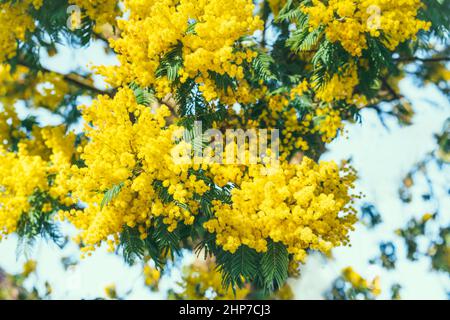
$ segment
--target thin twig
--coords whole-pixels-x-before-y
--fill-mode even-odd
[[[410,57],[402,57],[394,59],[395,61],[404,62],[412,62],[416,61],[423,62],[437,62],[450,61],[450,57],[438,57],[428,58]]]
[[[89,91],[93,93],[98,94],[113,96],[115,91],[116,90],[103,90],[98,88],[92,84],[90,80],[83,76],[79,74],[74,73],[64,74],[54,71],[42,66],[33,66],[23,61],[19,61],[18,64],[19,65],[26,67],[30,69],[36,69],[43,72],[48,73],[52,72],[53,73],[59,74],[63,76],[64,80],[82,89]]]

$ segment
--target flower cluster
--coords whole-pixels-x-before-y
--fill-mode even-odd
[[[250,166],[247,171],[241,173],[239,187],[232,190],[232,204],[227,204],[216,202],[214,208],[215,218],[205,223],[205,228],[210,232],[217,233],[217,243],[222,246],[224,250],[235,252],[242,244],[261,252],[266,252],[268,239],[285,244],[289,253],[293,254],[296,260],[303,261],[306,256],[306,249],[312,249],[328,252],[332,247],[344,244],[348,241],[348,234],[356,220],[353,208],[348,205],[352,202],[349,192],[356,175],[347,167],[343,168],[345,173],[341,174],[337,165],[332,162],[324,162],[317,164],[305,157],[300,165],[291,165],[283,163],[276,167],[259,165]]]
[[[197,81],[205,91],[211,86],[209,79],[211,72],[239,79],[243,79],[243,69],[242,64],[247,60],[251,61],[254,57],[253,53],[245,50],[240,53],[236,53],[236,43],[240,38],[251,35],[262,25],[259,17],[253,15],[254,6],[250,0],[239,0],[235,1],[217,0],[208,1],[198,0],[175,1],[171,0],[156,1],[128,0],[124,3],[131,13],[129,20],[119,20],[119,26],[121,30],[121,38],[112,41],[111,45],[118,54],[120,66],[116,67],[99,67],[100,73],[106,76],[110,83],[119,85],[136,82],[143,87],[154,86],[158,95],[163,97],[167,92],[168,87],[174,77],[179,77],[182,83],[189,78]],[[178,48],[181,52],[180,60],[181,65],[175,74],[157,74],[163,57],[167,54],[173,53]]]
[[[96,27],[100,27],[105,24],[115,25],[115,20],[120,14],[120,12],[118,4],[118,0],[104,0],[100,2],[95,0],[70,0],[69,3],[76,5],[85,10],[87,16],[96,23]]]
[[[322,142],[331,142],[344,127],[340,111],[328,105],[318,106],[301,112],[294,106],[293,101],[299,97],[301,97],[309,90],[309,86],[307,82],[303,81],[292,89],[289,94],[269,94],[265,90],[251,91],[258,100],[260,104],[264,103],[264,107],[258,117],[255,120],[253,114],[250,118],[241,109],[239,113],[232,109],[228,110],[230,115],[225,122],[228,127],[240,126],[246,128],[280,128],[281,137],[280,151],[282,159],[289,159],[292,154],[299,150],[305,151],[310,150],[310,144],[307,142],[315,135],[319,135]]]
[[[74,152],[75,136],[64,132],[64,128],[34,128],[29,135],[0,126],[0,133],[4,143],[0,153],[4,164],[0,169],[0,229],[3,234],[14,232],[22,214],[35,210],[50,213],[59,209],[59,217],[67,220],[80,230],[78,237],[85,253],[105,242],[113,252],[125,228],[136,228],[143,240],[151,236],[152,228],[164,224],[171,233],[181,225],[192,225],[196,222],[216,237],[217,246],[234,253],[242,244],[264,253],[269,240],[283,243],[297,261],[303,261],[309,248],[327,252],[333,247],[348,243],[348,233],[355,221],[350,192],[355,176],[349,168],[340,169],[335,163],[316,163],[307,157],[289,165],[290,156],[297,150],[308,151],[311,135],[325,142],[331,141],[343,127],[339,111],[326,104],[312,104],[301,111],[297,101],[313,89],[305,79],[290,90],[269,94],[269,84],[244,76],[245,70],[258,55],[240,39],[251,35],[262,26],[259,17],[253,13],[254,7],[251,0],[226,1],[222,0],[149,1],[126,0],[125,5],[130,11],[129,19],[120,21],[121,37],[111,43],[118,54],[120,66],[101,67],[99,71],[120,87],[114,97],[100,96],[89,106],[82,106],[85,139]],[[185,142],[176,141],[185,128],[174,123],[175,112],[159,102],[151,106],[137,104],[135,92],[126,85],[133,82],[142,87],[152,87],[160,99],[172,92],[174,85],[181,86],[188,81],[194,83],[207,101],[219,99],[235,117],[225,124],[245,128],[282,128],[281,164],[274,165],[261,161],[253,165],[216,164],[204,160],[201,164],[176,162],[174,155],[182,155],[186,148]],[[71,88],[62,77],[50,72],[30,75],[28,68],[20,67],[12,73],[9,66],[0,67],[1,92],[6,106],[18,99],[32,100],[33,104],[55,110]],[[315,93],[322,102],[354,99],[353,91],[342,94],[342,89],[354,88],[358,82],[356,70],[330,81],[323,91]],[[109,1],[103,13],[93,1],[75,1],[99,24],[108,22],[116,16],[116,1]],[[231,189],[231,202],[214,200],[211,216],[197,219],[203,208],[205,192]],[[5,106],[1,117],[14,128],[19,126],[17,115]],[[223,88],[217,85],[217,77],[231,78],[234,86]],[[26,83],[27,89],[18,95],[10,94],[16,83]],[[247,106],[260,106],[253,115],[249,115]],[[37,204],[32,201],[37,193],[44,193]],[[20,179],[11,173],[26,172]],[[166,55],[171,55],[170,63],[179,65],[167,65]],[[148,279],[157,275],[148,269]],[[15,152],[11,145],[20,140]],[[236,104],[241,106],[239,111],[230,107]],[[349,79],[341,88],[343,77]]]
[[[344,69],[338,70],[340,71],[329,78],[325,85],[316,90],[316,96],[318,100],[329,103],[336,101],[344,101],[350,104],[355,105],[361,108],[367,105],[367,99],[365,96],[355,93],[355,88],[359,83],[359,79],[356,65],[352,64]]]
[[[22,274],[24,277],[28,277],[31,274],[36,271],[37,266],[37,262],[34,260],[27,260],[23,265],[23,269]]]
[[[343,125],[341,117],[339,111],[335,110],[330,107],[325,107],[323,108],[318,108],[316,111],[316,116],[313,120],[314,124],[312,131],[312,133],[318,132],[320,135],[323,142],[329,143],[337,136],[338,132],[342,131],[344,125]]]
[[[150,266],[151,265],[146,264],[143,269],[144,279],[145,285],[154,291],[158,289],[159,282],[161,277],[161,272],[155,268]]]
[[[24,99],[32,99],[34,106],[40,107],[44,107],[50,110],[55,110],[61,103],[66,95],[69,91],[69,86],[62,75],[52,72],[39,72],[31,85],[27,87],[27,89],[24,93]]]
[[[70,87],[62,75],[52,72],[39,72],[35,74],[29,71],[28,67],[19,66],[12,72],[10,64],[2,64],[0,67],[0,102],[7,107],[12,105],[19,100],[26,100],[29,107],[42,107],[54,111],[59,107],[68,93],[70,93]],[[20,86],[18,90],[18,85]]]
[[[0,5],[0,24],[2,29],[0,33],[0,63],[15,56],[17,47],[17,40],[24,41],[27,31],[33,31],[35,28],[35,24],[32,17],[27,12],[33,7],[37,9],[42,6],[43,0],[25,0],[23,1],[3,1]]]
[[[119,90],[114,99],[102,95],[89,107],[83,109],[86,136],[90,140],[82,149],[83,166],[73,166],[69,181],[75,199],[82,202],[87,206],[82,210],[72,210],[62,214],[81,230],[80,239],[85,245],[84,251],[89,251],[110,237],[109,244],[113,248],[118,235],[125,225],[139,228],[142,238],[147,238],[147,231],[157,217],[161,217],[170,231],[174,230],[179,222],[192,225],[199,204],[193,200],[195,194],[200,195],[209,189],[206,184],[189,171],[190,165],[176,164],[172,156],[175,149],[175,138],[180,130],[176,125],[167,125],[166,118],[171,115],[167,106],[160,106],[156,110],[137,104],[133,91],[127,87]],[[112,202],[103,207],[102,203],[105,194],[109,189],[120,186],[120,192]],[[170,196],[171,202],[165,202],[158,196],[163,188]]]
[[[55,211],[60,206],[72,206],[73,202],[69,195],[65,174],[69,168],[72,160],[75,138],[73,134],[66,135],[63,127],[42,128],[35,127],[33,131],[33,138],[19,143],[17,152],[7,151],[4,146],[0,146],[0,159],[2,164],[0,168],[0,237],[15,232],[19,221],[23,215],[31,212],[47,214]]]
[[[183,271],[181,284],[183,292],[176,294],[176,297],[180,299],[195,300],[241,300],[245,299],[250,292],[250,288],[248,284],[242,288],[236,288],[234,292],[231,287],[225,289],[222,283],[222,277],[214,262],[209,260],[201,263],[195,263],[186,267]]]
[[[0,144],[5,148],[9,148],[13,142],[17,141],[24,136],[24,133],[18,130],[20,124],[20,120],[17,115],[13,107],[9,106],[2,106],[0,113]]]
[[[378,296],[381,292],[380,283],[380,277],[376,277],[372,280],[371,284],[359,274],[351,267],[348,267],[342,270],[342,274],[343,278],[351,284],[355,289],[364,291],[367,290],[371,292],[374,296]]]
[[[312,0],[312,5],[303,5],[301,10],[309,16],[310,31],[324,25],[327,38],[332,42],[339,42],[345,50],[354,56],[361,56],[364,49],[367,49],[367,41],[366,34],[378,39],[383,35],[383,43],[388,49],[393,50],[402,42],[409,39],[414,38],[419,30],[427,30],[430,26],[429,22],[422,21],[417,18],[418,12],[423,5],[420,0],[403,0],[399,1],[379,0],[332,0],[328,1],[318,0]]]
[[[302,260],[308,249],[328,250],[347,241],[347,234],[355,220],[352,210],[348,205],[351,199],[349,192],[355,176],[346,167],[342,175],[334,162],[317,164],[306,157],[300,165],[288,165],[284,160],[278,168],[263,164],[251,165],[226,165],[209,162],[206,157],[201,164],[176,163],[173,156],[185,150],[184,142],[176,144],[176,137],[181,128],[166,121],[170,113],[165,105],[153,108],[137,104],[135,94],[131,89],[121,88],[113,99],[106,96],[99,97],[92,106],[82,109],[86,124],[85,131],[89,141],[82,150],[83,166],[73,166],[69,180],[73,197],[85,205],[84,209],[67,211],[63,215],[81,231],[80,238],[84,245],[83,251],[94,250],[102,241],[107,241],[113,251],[124,226],[138,229],[143,239],[147,238],[156,219],[160,218],[170,231],[175,230],[180,222],[189,225],[194,223],[200,207],[199,198],[211,187],[194,174],[199,169],[220,188],[232,183],[238,187],[232,190],[232,205],[215,202],[215,217],[204,224],[205,228],[217,235],[217,244],[233,253],[242,243],[263,252],[268,239],[283,242],[298,259]],[[110,189],[118,186],[120,191],[110,203],[102,205],[105,193]],[[166,191],[172,201],[167,202],[161,199],[161,188]]]

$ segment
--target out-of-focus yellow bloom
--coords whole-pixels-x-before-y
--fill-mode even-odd
[[[107,286],[104,289],[105,294],[107,298],[112,299],[116,299],[118,298],[116,286],[115,284],[111,284]]]
[[[380,277],[378,276],[373,279],[371,283],[370,283],[360,275],[356,272],[354,270],[352,267],[348,267],[344,269],[343,268],[342,274],[345,280],[347,281],[356,289],[364,291],[365,290],[369,290],[374,296],[378,296],[381,292],[381,290]]]
[[[183,290],[179,295],[182,299],[195,300],[244,300],[250,292],[250,288],[248,284],[242,288],[236,288],[234,293],[232,288],[225,289],[222,283],[222,278],[221,273],[217,271],[215,263],[211,261],[196,263],[185,268],[180,286],[181,284]]]
[[[145,281],[145,285],[152,289],[153,290],[157,290],[161,275],[160,271],[148,265],[145,265],[143,270]]]
[[[28,277],[31,273],[35,272],[37,266],[37,262],[34,260],[28,260],[24,263],[23,268],[22,274],[24,277]]]
[[[22,1],[7,1],[0,4],[0,25],[2,26],[2,30],[0,33],[0,63],[15,56],[17,47],[17,40],[24,41],[26,36],[27,31],[33,31],[35,28],[35,24],[33,19],[28,12],[33,7],[37,9],[42,6],[42,0],[24,0]]]

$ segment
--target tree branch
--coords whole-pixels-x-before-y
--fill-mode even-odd
[[[113,97],[118,89],[115,88],[111,90],[103,90],[98,88],[94,86],[90,80],[85,77],[81,75],[76,73],[62,74],[44,67],[40,65],[38,66],[32,65],[21,60],[19,60],[17,64],[29,68],[27,69],[36,70],[48,73],[52,72],[63,76],[63,79],[73,85],[90,92],[94,94],[103,95],[107,95]],[[177,104],[171,93],[164,98],[158,101],[158,104],[163,104],[168,107],[172,114],[171,118],[175,119],[177,116]]]
[[[450,61],[450,57],[438,57],[428,58],[410,57],[402,57],[394,59],[394,61],[405,62],[413,62],[417,61],[422,62],[437,62]]]
[[[386,89],[392,96],[394,99],[395,100],[401,100],[403,97],[399,94],[393,89],[385,78],[381,78],[381,81],[383,85]]]
[[[48,69],[42,66],[34,66],[19,59],[18,65],[20,65],[28,68],[28,69],[41,71],[47,73],[53,72],[62,76],[64,80],[84,90],[89,91],[92,93],[113,96],[115,91],[116,90],[103,90],[98,88],[94,86],[90,80],[83,76],[79,74],[74,73],[64,74]]]

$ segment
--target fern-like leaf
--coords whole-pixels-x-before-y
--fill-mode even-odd
[[[323,33],[321,28],[316,29],[311,32],[310,33],[306,27],[305,29],[301,30],[295,31],[287,41],[287,45],[295,52],[309,51],[313,49],[319,41]]]
[[[124,229],[120,235],[120,242],[119,249],[121,249],[124,260],[127,264],[132,265],[139,259],[143,259],[145,252],[145,242],[141,239],[139,231],[135,228],[131,228],[125,225]]]
[[[277,78],[275,74],[271,70],[274,64],[275,63],[273,58],[269,55],[265,53],[261,52],[260,51],[253,61],[252,65],[256,75],[258,79],[266,81],[273,80],[277,80]]]
[[[122,182],[116,185],[113,185],[113,187],[107,190],[105,193],[100,206],[101,208],[101,209],[110,203],[113,199],[117,197],[124,185],[124,183]]]
[[[152,89],[148,88],[142,88],[137,85],[137,84],[133,83],[129,85],[131,86],[130,87],[133,91],[136,98],[136,103],[141,105],[148,106],[152,105],[153,103],[157,102],[157,100]]]
[[[256,277],[258,273],[259,255],[255,250],[243,245],[241,245],[235,253],[226,252],[220,249],[216,256],[219,271],[222,273],[222,281],[225,288],[234,287],[232,288],[242,287],[245,281],[250,281]]]
[[[267,252],[264,253],[261,262],[261,272],[263,279],[265,289],[269,291],[273,291],[279,288],[284,284],[288,277],[288,272],[289,258],[288,253],[286,248],[283,244],[269,240]]]

